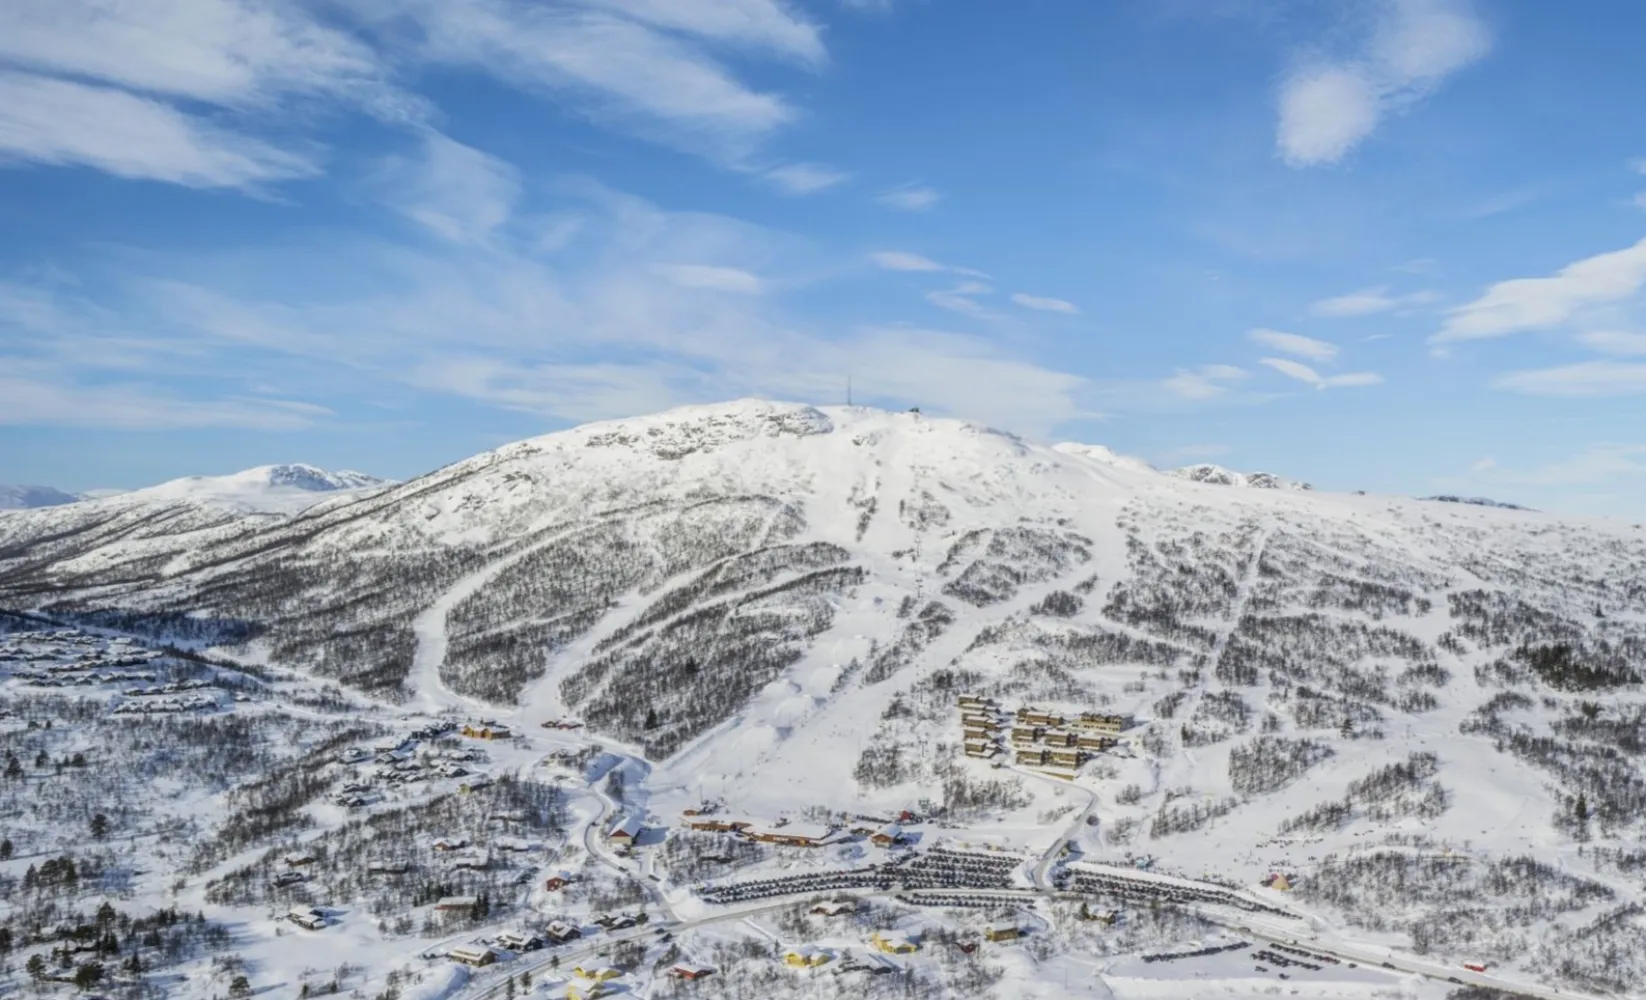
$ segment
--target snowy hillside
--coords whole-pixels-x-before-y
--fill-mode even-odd
[[[1268,473],[1239,473],[1208,462],[1180,468],[1172,471],[1172,475],[1196,482],[1237,487],[1265,489],[1311,490],[1310,484],[1294,482]]]
[[[388,485],[389,481],[353,471],[331,472],[304,464],[280,464],[252,468],[229,475],[188,477],[117,495],[116,499],[128,502],[183,502],[203,505],[237,513],[258,514],[295,514],[332,494],[368,490]]]
[[[591,425],[506,446],[402,484],[362,491],[277,519],[240,517],[237,497],[308,488],[261,470],[221,480],[181,480],[140,494],[212,500],[180,511],[117,499],[0,518],[0,603],[129,628],[173,629],[244,662],[296,667],[406,708],[484,710],[523,727],[575,715],[601,740],[647,761],[639,807],[668,822],[707,796],[759,816],[845,809],[930,815],[971,841],[1119,863],[1146,854],[1171,871],[1248,886],[1281,871],[1320,929],[1455,961],[1477,956],[1549,983],[1623,990],[1645,954],[1646,834],[1646,533],[1630,525],[1392,497],[1335,495],[1206,466],[1167,474],[1091,445],[1040,446],[971,423],[863,409],[744,401]],[[1042,731],[985,759],[967,755],[957,699],[963,691],[1056,717],[1129,716],[1119,744],[1052,753]]]
[[[29,485],[0,485],[0,510],[16,510],[55,506],[75,502],[81,498],[49,486]]]

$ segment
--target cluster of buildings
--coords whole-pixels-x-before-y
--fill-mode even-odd
[[[848,826],[838,827],[804,823],[794,823],[784,819],[769,822],[718,813],[709,808],[686,810],[682,818],[682,825],[691,830],[735,835],[757,843],[795,847],[824,847],[857,837],[877,847],[888,849],[905,845],[915,838],[904,827],[903,822],[915,818],[905,811],[897,820],[856,816]]]
[[[1131,725],[1130,717],[1094,712],[1066,716],[1030,706],[1019,707],[1009,718],[994,699],[973,693],[959,695],[958,702],[966,756],[992,761],[1010,752],[1013,763],[1067,776],[1075,772],[1094,755],[1117,746],[1120,734]]]
[[[468,765],[488,760],[486,752],[478,748],[446,748],[418,742],[436,737],[456,727],[448,724],[437,724],[420,730],[404,740],[396,738],[376,745],[369,750],[359,747],[346,749],[337,755],[336,762],[346,766],[375,765],[369,773],[358,773],[342,781],[332,800],[339,805],[351,809],[362,808],[380,800],[379,786],[402,786],[438,779],[462,779],[459,790],[466,792],[485,787],[491,781],[482,774],[475,774]]]
[[[52,688],[87,687],[144,682],[152,686],[126,688],[110,711],[121,714],[175,713],[217,710],[226,706],[219,692],[205,690],[216,686],[208,679],[155,684],[163,675],[152,668],[168,664],[162,652],[138,646],[127,637],[106,638],[73,630],[34,630],[0,635],[0,663],[23,664],[9,669],[9,676],[32,686]]]

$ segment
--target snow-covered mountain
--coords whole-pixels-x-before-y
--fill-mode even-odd
[[[1266,472],[1248,473],[1236,472],[1215,464],[1203,463],[1175,469],[1170,474],[1191,481],[1216,485],[1263,489],[1281,489],[1307,491],[1313,488],[1308,483],[1294,482]]]
[[[1498,501],[1483,497],[1472,497],[1444,494],[1422,498],[1428,501],[1463,504],[1485,507],[1513,510],[1527,510],[1531,509],[1521,505]]]
[[[188,502],[249,514],[294,514],[325,499],[325,495],[375,489],[389,484],[388,480],[353,471],[330,472],[310,465],[292,463],[256,467],[228,475],[187,477],[116,495],[115,499],[127,502]]]
[[[33,485],[0,485],[0,510],[28,509],[61,505],[75,502],[81,498],[49,486]]]
[[[590,425],[509,445],[407,482],[348,495],[275,520],[196,506],[183,513],[108,501],[0,517],[0,604],[187,631],[228,655],[298,667],[392,701],[459,707],[483,703],[525,725],[568,714],[653,761],[650,807],[667,813],[707,793],[769,815],[816,806],[891,811],[918,802],[1010,842],[1071,787],[1087,788],[1102,823],[1070,844],[1093,857],[1136,851],[1250,885],[1281,864],[1300,874],[1299,896],[1337,922],[1420,949],[1486,955],[1594,983],[1587,954],[1645,954],[1646,856],[1637,845],[1646,828],[1646,533],[1622,524],[1468,505],[1310,491],[1271,477],[1160,472],[1094,446],[1043,447],[972,423],[865,409],[744,401]],[[1126,754],[1102,757],[1076,785],[1012,774],[964,756],[956,697],[962,690],[1058,712],[1100,711],[1134,717]]]

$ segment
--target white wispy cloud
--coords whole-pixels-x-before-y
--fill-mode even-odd
[[[869,254],[869,259],[878,267],[885,270],[915,272],[935,272],[948,271],[948,267],[919,254],[900,251],[877,251]]]
[[[195,187],[253,188],[270,182],[310,176],[320,171],[313,157],[219,128],[170,105],[118,89],[0,70],[0,158],[51,165],[84,165],[124,178],[163,181]]]
[[[698,0],[643,2],[596,0],[580,5],[519,4],[500,0],[354,0],[352,7],[369,9],[386,46],[423,60],[478,69],[518,88],[551,92],[576,102],[584,112],[612,125],[731,163],[743,158],[761,137],[795,117],[795,109],[781,96],[745,85],[718,53],[727,46],[753,54],[815,61],[822,56],[815,29],[784,5],[767,0],[747,0],[736,5]],[[409,19],[419,30],[409,34],[392,30]]]
[[[1253,342],[1281,352],[1320,362],[1329,362],[1335,359],[1338,353],[1337,346],[1327,342],[1301,335],[1264,328],[1249,330],[1247,337]]]
[[[1075,304],[1061,299],[1029,295],[1024,293],[1013,293],[1010,297],[1011,301],[1018,305],[1032,310],[1052,312],[1070,315],[1079,314],[1080,310]]]
[[[1369,33],[1355,50],[1338,58],[1316,58],[1304,62],[1286,78],[1280,89],[1277,146],[1285,162],[1296,168],[1337,162],[1374,131],[1384,119],[1413,105],[1451,74],[1484,56],[1491,47],[1490,34],[1466,0],[1380,0],[1380,11]]]
[[[950,289],[927,292],[926,297],[931,304],[950,311],[980,319],[993,318],[996,314],[991,310],[976,301],[975,296],[990,294],[994,292],[994,288],[984,283],[973,281],[964,281]]]
[[[591,6],[600,6],[659,27],[691,33],[712,41],[738,44],[788,56],[806,63],[817,64],[827,59],[818,26],[801,15],[794,6],[781,0],[594,0]]]
[[[494,230],[508,222],[520,192],[519,172],[509,164],[431,130],[423,131],[417,156],[391,158],[376,180],[385,203],[453,243],[476,244],[485,242]]]
[[[1260,363],[1286,376],[1308,384],[1318,389],[1377,385],[1384,381],[1380,375],[1372,372],[1360,372],[1329,376],[1323,375],[1311,367],[1295,360],[1279,358],[1267,357],[1260,359]]]
[[[699,289],[745,295],[757,295],[763,291],[763,281],[756,275],[740,268],[694,264],[667,264],[658,266],[658,271],[680,288]]]
[[[165,280],[143,279],[140,266],[122,286],[141,293],[102,304],[113,292],[63,282],[56,297],[0,289],[0,354],[28,352],[83,380],[103,377],[76,359],[103,354],[112,337],[163,331],[167,347],[197,367],[199,386],[215,394],[220,421],[253,407],[234,373],[255,369],[260,381],[331,386],[327,398],[354,399],[382,393],[440,393],[549,418],[577,421],[747,394],[834,401],[850,372],[858,398],[961,415],[1038,435],[1065,420],[1088,415],[1089,381],[987,337],[885,324],[844,330],[796,321],[778,301],[755,291],[803,280],[817,268],[817,250],[791,236],[709,213],[671,212],[606,188],[572,192],[562,212],[578,221],[572,247],[540,255],[523,222],[497,229],[484,249],[445,240],[392,245],[315,231],[301,245],[247,249],[228,261],[167,260]],[[349,294],[314,290],[344,268],[350,272]],[[258,419],[287,421],[259,401]],[[157,362],[155,370],[173,377],[176,367]],[[984,294],[960,284],[955,295]]]
[[[1619,331],[1593,331],[1579,335],[1578,340],[1586,346],[1603,353],[1617,355],[1646,355],[1646,333]]]
[[[1646,393],[1646,363],[1629,363],[1603,360],[1577,363],[1547,368],[1512,372],[1499,377],[1492,384],[1498,388],[1530,395],[1562,397],[1600,397],[1633,395]]]
[[[1310,306],[1311,315],[1329,318],[1345,318],[1372,315],[1403,308],[1429,304],[1437,300],[1436,294],[1428,290],[1392,296],[1387,285],[1359,290],[1343,295],[1319,300]]]
[[[75,379],[72,372],[0,357],[0,397],[7,401],[0,409],[0,425],[94,427],[129,429],[178,429],[223,428],[261,430],[296,430],[308,427],[333,414],[328,408],[304,401],[242,397],[191,399],[163,385],[132,381],[88,383]]]
[[[941,193],[930,187],[910,184],[890,189],[876,196],[875,201],[882,205],[904,211],[925,211],[936,205],[942,198]]]
[[[1180,369],[1171,376],[1161,381],[1160,386],[1170,393],[1182,399],[1194,401],[1210,399],[1224,394],[1229,391],[1229,384],[1249,377],[1249,373],[1239,367],[1221,364],[1212,364],[1193,369]]]
[[[1646,285],[1646,238],[1629,247],[1593,256],[1568,265],[1551,277],[1512,279],[1494,284],[1480,297],[1451,311],[1441,330],[1429,339],[1436,344],[1498,337],[1522,331],[1551,328],[1567,322],[1585,308],[1631,298]]]
[[[849,173],[818,164],[797,163],[784,165],[766,170],[761,177],[787,193],[798,195],[812,194],[838,186],[851,178]]]
[[[0,5],[0,72],[7,72],[5,101],[0,102],[0,149],[10,161],[85,165],[114,174],[202,186],[245,187],[314,173],[320,158],[285,139],[269,141],[269,130],[304,131],[312,126],[315,104],[348,107],[400,126],[424,126],[438,117],[429,102],[397,81],[426,65],[454,65],[490,74],[514,88],[551,94],[586,116],[741,168],[759,140],[796,114],[784,97],[745,84],[728,60],[728,53],[821,66],[827,58],[818,26],[782,0],[582,0],[574,4],[529,4],[500,0],[339,0],[325,4],[263,0],[15,0]],[[820,166],[798,165],[773,171],[768,180],[798,194],[839,181]]]
[[[0,61],[45,73],[95,80],[136,91],[223,106],[266,109],[287,95],[319,95],[344,100],[392,117],[422,114],[423,103],[391,83],[378,53],[361,40],[310,17],[301,5],[250,0],[10,0],[0,6]]]

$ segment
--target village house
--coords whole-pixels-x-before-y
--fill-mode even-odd
[[[1084,762],[1084,755],[1077,749],[1056,748],[1046,751],[1051,763],[1059,766],[1077,768]]]
[[[607,835],[609,840],[623,844],[632,845],[644,829],[643,818],[637,814],[631,813],[625,816],[612,826]]]
[[[271,885],[276,888],[282,888],[306,881],[308,876],[300,871],[288,870],[277,874],[271,881]]]
[[[461,870],[481,871],[487,869],[490,864],[490,856],[489,851],[481,850],[474,850],[455,855],[451,860],[452,867]]]
[[[813,906],[810,911],[812,914],[832,917],[850,914],[856,912],[857,906],[855,901],[848,899],[841,899],[819,903]]]
[[[573,879],[570,873],[562,872],[552,876],[545,880],[544,886],[547,891],[558,891],[563,889],[568,885],[572,883]]]
[[[1021,928],[1014,923],[996,923],[985,928],[984,933],[985,939],[993,943],[997,943],[1015,940],[1021,937]]]
[[[1131,719],[1127,716],[1098,713],[1082,713],[1077,719],[1071,720],[1069,724],[1072,728],[1111,735],[1118,735],[1130,725]]]
[[[668,975],[675,979],[694,980],[701,979],[713,974],[715,969],[709,966],[682,962],[671,966],[668,971]]]
[[[902,827],[896,823],[890,823],[870,836],[870,842],[876,847],[888,848],[904,844],[905,836]]]
[[[544,931],[544,936],[553,944],[562,944],[572,940],[579,939],[582,935],[580,929],[565,922],[556,920],[549,923]]]
[[[287,919],[291,922],[308,930],[318,930],[326,926],[326,917],[320,910],[310,907],[294,907],[288,912]]]
[[[1047,763],[1048,750],[1040,748],[1024,748],[1017,751],[1015,761],[1018,766],[1025,766],[1038,767]]]
[[[403,874],[409,871],[410,865],[404,861],[382,860],[368,861],[367,870],[369,874]]]
[[[813,847],[821,846],[830,838],[832,831],[826,827],[808,824],[791,824],[782,827],[767,829],[752,829],[745,831],[746,835],[758,842],[784,846]]]
[[[473,913],[477,904],[477,898],[472,896],[452,896],[439,898],[433,906],[434,913],[444,920],[450,920],[456,918],[466,918]]]
[[[435,840],[432,844],[433,850],[445,852],[461,850],[468,847],[469,843],[465,838],[446,838],[442,837]]]
[[[497,961],[497,954],[489,947],[478,945],[459,945],[451,948],[447,953],[448,958],[459,963],[473,967],[482,967],[491,965]]]
[[[313,854],[305,852],[297,852],[284,855],[283,862],[289,867],[297,867],[309,865],[315,862],[316,858]]]
[[[1040,709],[1025,706],[1016,711],[1015,718],[1019,723],[1032,726],[1047,727],[1061,727],[1064,721],[1062,717]]]
[[[826,964],[832,960],[833,956],[829,952],[813,946],[805,945],[786,950],[783,955],[783,963],[792,968],[815,968]]]
[[[754,824],[748,820],[729,817],[696,815],[685,821],[685,826],[690,829],[699,831],[723,833],[738,832],[744,831]]]
[[[1116,739],[1110,736],[1086,732],[1077,733],[1076,744],[1079,748],[1094,751],[1108,750],[1119,743]]]
[[[1042,742],[1049,746],[1060,747],[1075,747],[1077,738],[1073,732],[1066,730],[1058,730],[1054,729],[1045,731],[1042,735]]]
[[[870,943],[876,950],[889,954],[909,954],[918,950],[918,944],[908,936],[897,932],[887,931],[875,931],[870,938]]]
[[[475,775],[459,784],[459,793],[469,794],[491,786],[494,781],[483,775]]]
[[[963,709],[979,709],[987,707],[993,707],[994,704],[992,700],[976,693],[963,693],[957,699],[958,705]]]
[[[966,755],[977,758],[988,759],[996,756],[999,752],[999,748],[992,740],[968,738],[965,742],[964,749]]]
[[[578,981],[568,984],[566,990],[566,1000],[600,1000],[614,993],[615,989],[605,982],[585,982]]]
[[[538,950],[544,945],[543,939],[536,934],[526,930],[504,931],[496,936],[496,943],[502,947],[515,952],[524,952]]]
[[[508,738],[513,734],[508,727],[494,722],[483,722],[479,724],[464,724],[460,731],[462,736],[469,738],[488,740],[495,740]]]
[[[577,978],[593,982],[607,982],[621,977],[623,971],[609,966],[585,966],[579,965],[574,968],[573,973]]]
[[[990,715],[970,714],[963,714],[961,720],[963,728],[978,728],[990,731],[999,731],[1002,727],[1000,722],[994,717]]]
[[[1010,739],[1014,747],[1020,747],[1032,744],[1038,743],[1044,731],[1041,727],[1018,725],[1011,730]]]
[[[872,975],[886,974],[897,971],[897,966],[884,956],[873,954],[859,955],[848,951],[834,971],[838,974],[865,973]]]

